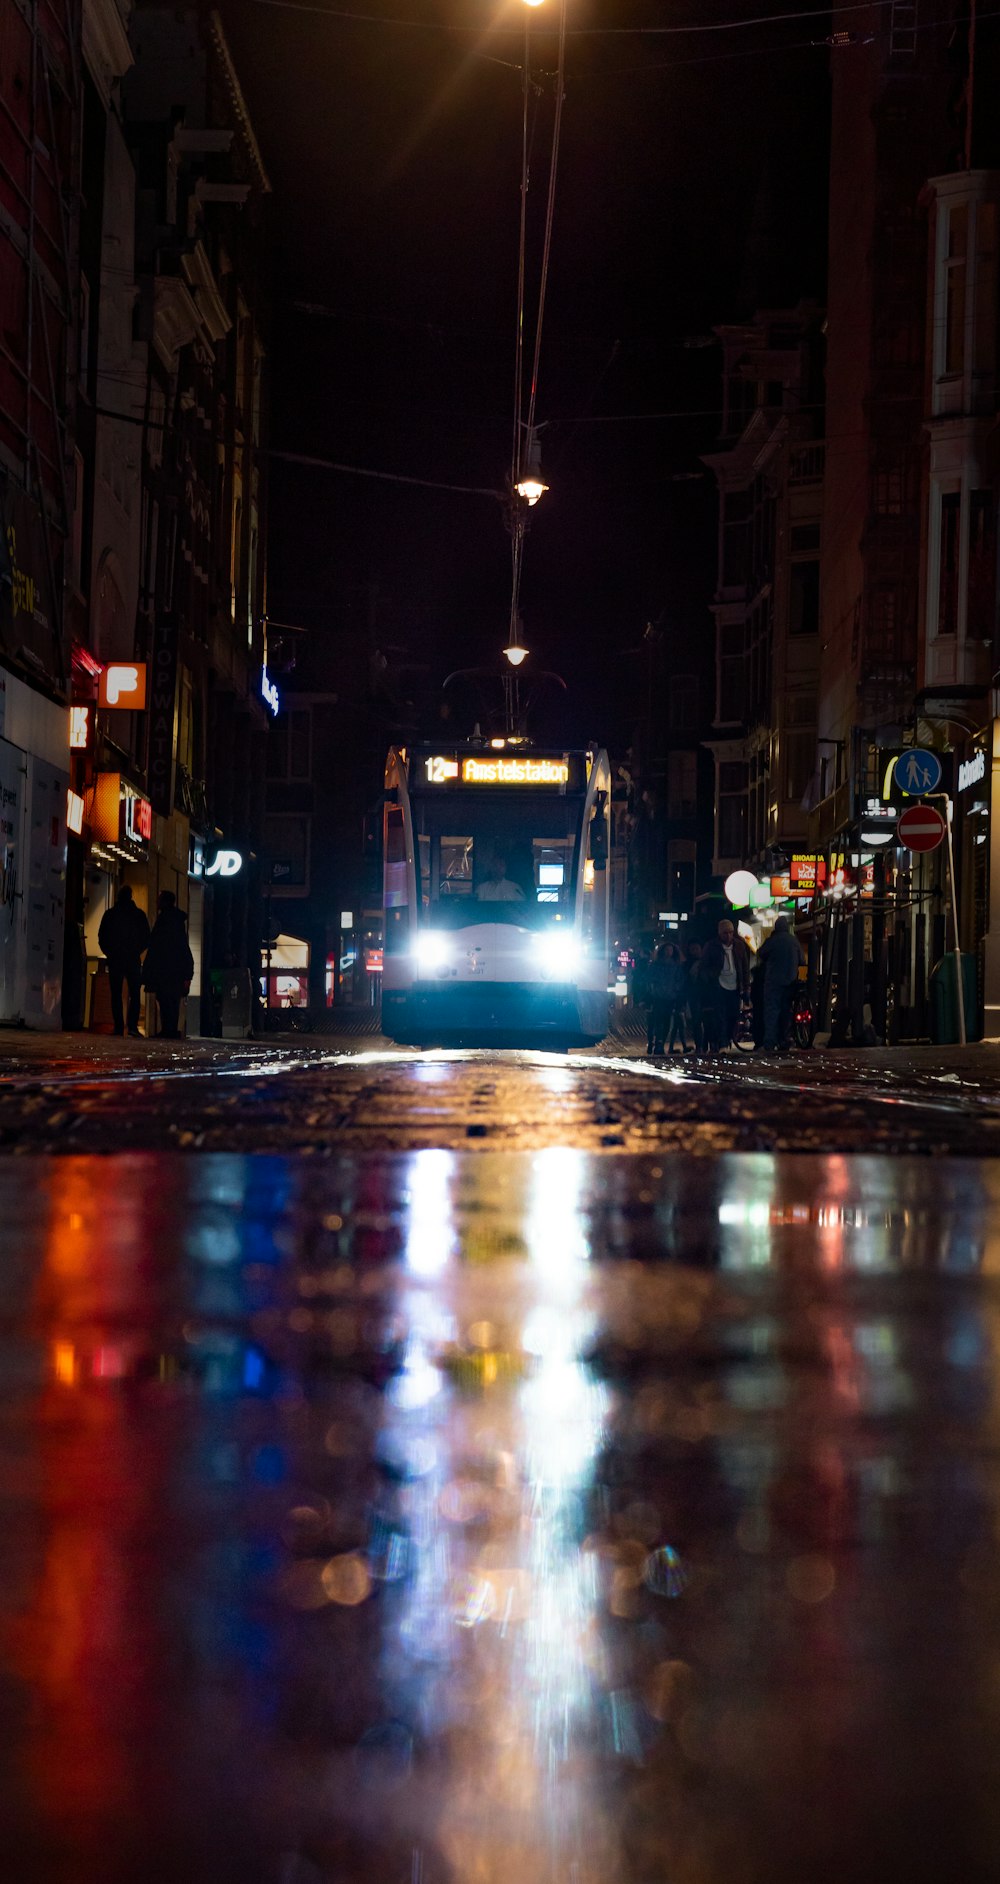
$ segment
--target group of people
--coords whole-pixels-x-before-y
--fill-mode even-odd
[[[634,992],[637,1003],[647,1008],[647,1050],[650,1055],[687,1051],[690,1036],[695,1053],[712,1053],[736,1044],[745,1024],[756,1045],[771,1053],[786,1050],[789,1042],[793,991],[805,955],[785,916],[781,916],[755,958],[729,918],[719,922],[716,935],[703,945],[694,941],[683,947],[672,942],[661,942],[648,963],[639,967]]]
[[[187,936],[186,920],[170,890],[159,893],[156,919],[151,929],[146,913],[136,905],[131,888],[127,884],[119,890],[115,903],[103,915],[98,932],[99,945],[108,963],[113,1029],[115,1036],[142,1037],[139,1025],[142,986],[155,996],[159,1010],[161,1039],[180,1039],[180,1005],[194,975],[194,962]],[[127,989],[127,1013],[122,992]]]

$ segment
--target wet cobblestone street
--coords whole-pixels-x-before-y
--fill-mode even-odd
[[[153,1079],[131,1060],[8,1063],[0,1113],[12,1154],[0,1157],[0,1360],[5,1384],[0,1449],[0,1850],[20,1884],[502,1884],[873,1884],[995,1879],[1000,1838],[993,1754],[1000,1734],[998,1526],[1000,1519],[1000,1180],[994,1158],[954,1155],[965,1130],[979,1149],[992,1144],[992,1108],[879,1077],[852,1095],[796,1092],[797,1068],[717,1067],[682,1076],[620,1056],[392,1056],[379,1046],[346,1059],[280,1051],[164,1057]],[[33,1155],[35,1130],[64,1155]],[[798,1149],[761,1149],[751,1130]]]

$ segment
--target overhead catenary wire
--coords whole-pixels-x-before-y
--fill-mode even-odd
[[[720,21],[695,21],[658,26],[588,27],[568,28],[569,35],[576,38],[632,37],[663,37],[736,31],[759,26],[884,10],[892,5],[892,0],[846,0],[846,4],[834,0],[834,4],[821,7],[747,16]],[[408,20],[395,16],[348,11],[319,4],[319,0],[254,0],[254,4],[275,10],[294,12],[355,23],[458,35],[481,34],[481,26],[465,26],[454,21]],[[489,30],[499,36],[509,36],[515,29],[496,26]]]

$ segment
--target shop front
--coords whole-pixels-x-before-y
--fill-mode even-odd
[[[155,820],[150,799],[121,772],[98,771],[84,801],[84,823],[91,836],[85,876],[84,937],[86,956],[86,978],[84,1025],[94,1031],[111,1032],[112,1024],[106,965],[98,940],[101,921],[114,902],[119,889],[128,883],[137,906],[153,921],[156,903],[150,898],[150,868]]]
[[[262,953],[261,994],[267,1011],[307,1009],[309,1000],[309,977],[310,947],[305,940],[281,932]]]
[[[59,1028],[64,951],[69,756],[67,711],[9,673],[0,670],[0,1020],[48,1030]]]

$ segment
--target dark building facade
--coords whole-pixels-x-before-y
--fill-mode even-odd
[[[188,1030],[218,1031],[222,981],[240,975],[248,992],[260,937],[259,861],[269,684],[266,678],[266,473],[269,182],[219,17],[211,7],[102,2],[105,31],[92,37],[83,75],[79,289],[82,340],[76,388],[77,610],[73,648],[74,786],[83,804],[79,832],[71,841],[69,957],[82,962],[66,1017],[71,1024],[108,1025],[97,934],[102,914],[124,881],[152,917],[160,891],[170,890],[186,913],[196,967],[187,1009]]]

